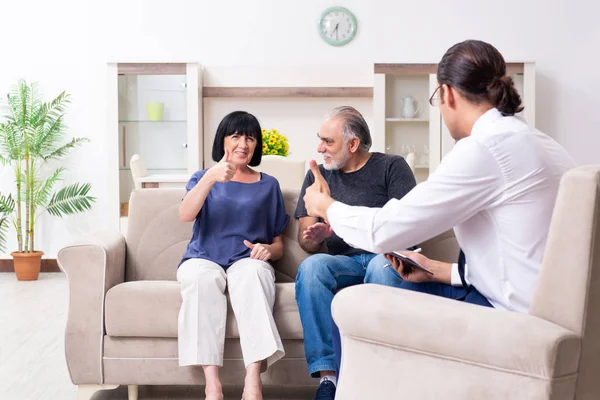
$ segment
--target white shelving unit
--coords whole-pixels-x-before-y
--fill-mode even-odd
[[[407,151],[416,153],[415,174],[418,182],[426,180],[430,173],[436,169],[444,155],[452,149],[454,142],[441,118],[439,108],[430,106],[428,100],[437,87],[437,64],[374,64],[373,111],[373,150],[406,156]],[[535,127],[535,63],[508,63],[508,72],[513,78],[517,89],[521,95],[525,108],[523,117]],[[419,109],[415,118],[404,118],[400,115],[402,99],[409,95],[417,100]]]
[[[200,100],[202,84],[201,71],[197,63],[113,63],[108,65],[108,94],[111,105],[108,112],[108,120],[109,132],[114,133],[114,146],[110,150],[110,164],[115,166],[119,184],[113,201],[118,202],[121,215],[134,186],[129,163],[133,154],[140,154],[149,174],[190,174],[200,169],[203,164],[202,115],[202,105]],[[162,120],[149,120],[146,108],[147,103],[159,102],[164,104],[164,114]]]

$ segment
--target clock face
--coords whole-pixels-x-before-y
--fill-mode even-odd
[[[355,36],[357,28],[357,22],[355,17],[348,9],[341,7],[333,7],[326,10],[322,15],[319,22],[319,31],[322,38],[331,45],[340,46],[350,42]]]

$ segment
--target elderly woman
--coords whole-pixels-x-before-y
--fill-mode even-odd
[[[226,286],[239,329],[241,346],[246,370],[243,399],[247,400],[262,399],[261,371],[283,357],[284,351],[272,314],[275,297],[274,269],[269,263],[283,256],[283,233],[289,221],[278,182],[275,178],[248,167],[260,165],[262,149],[262,133],[258,120],[248,112],[236,111],[226,116],[218,126],[212,152],[213,160],[219,163],[211,168],[194,173],[187,185],[187,191],[180,208],[181,221],[194,222],[193,235],[178,269],[177,278],[180,284],[183,301],[179,316],[179,366],[202,365],[206,380],[206,398],[212,400],[223,399],[222,387],[219,377],[219,368],[223,363],[223,359],[227,306],[225,292]]]

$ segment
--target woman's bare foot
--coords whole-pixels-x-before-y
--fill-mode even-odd
[[[222,385],[219,378],[219,367],[212,365],[208,366],[203,366],[206,381],[205,392],[206,400],[224,400],[224,397],[222,389]]]
[[[220,387],[212,386],[213,387],[206,386],[205,391],[206,400],[224,400],[224,396],[223,394],[222,387],[218,386]]]
[[[260,371],[262,362],[257,362],[248,366],[244,384],[244,389],[242,399],[245,400],[263,400],[262,391],[262,384],[260,376]]]
[[[259,382],[257,383],[250,383],[246,382],[245,384],[243,393],[242,398],[244,400],[263,400],[262,391],[262,385],[259,380]]]

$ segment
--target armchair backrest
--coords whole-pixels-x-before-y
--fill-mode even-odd
[[[600,381],[597,377],[597,372],[600,368],[600,234],[598,230],[600,218],[600,166],[582,166],[568,171],[562,178],[554,209],[540,274],[529,313],[562,326],[582,336],[582,343],[576,399],[600,399]]]

